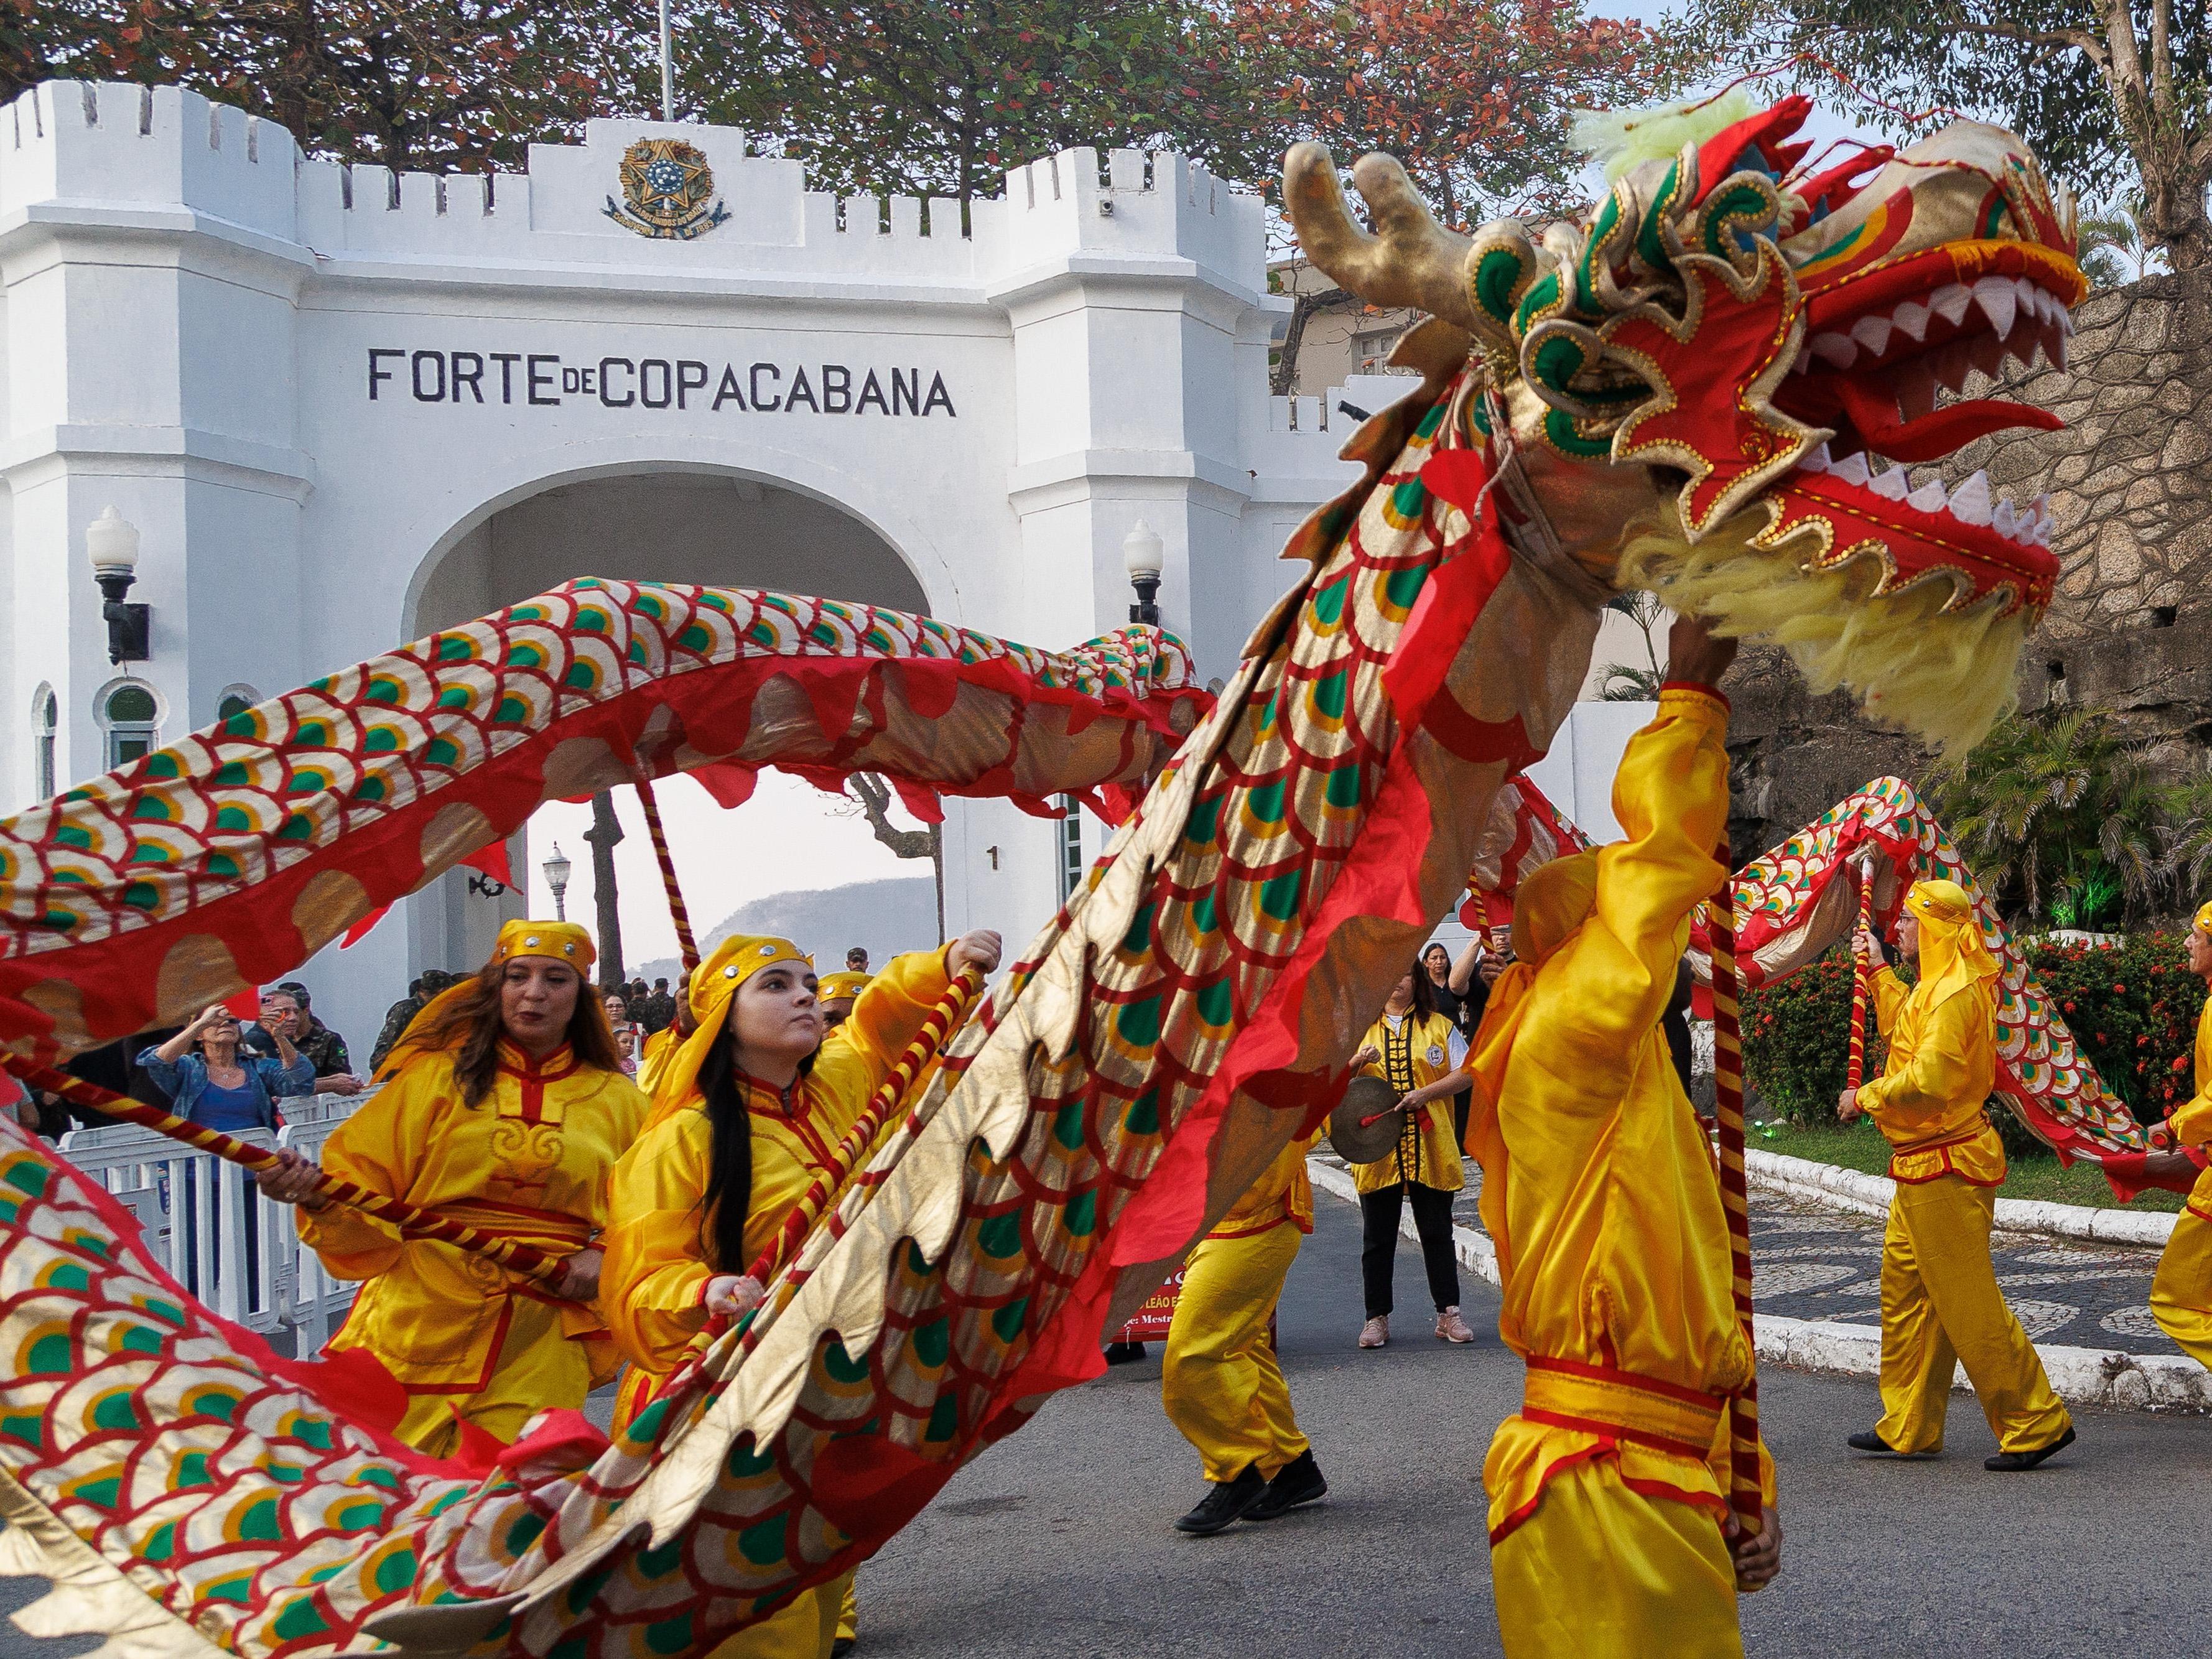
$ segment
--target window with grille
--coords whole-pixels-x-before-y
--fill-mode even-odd
[[[1054,825],[1059,851],[1059,898],[1064,905],[1082,884],[1085,872],[1078,803],[1073,796],[1063,794],[1059,799],[1065,816]]]
[[[152,692],[142,684],[128,682],[106,692],[101,708],[106,735],[106,750],[107,769],[112,769],[143,757],[155,746],[159,708]]]

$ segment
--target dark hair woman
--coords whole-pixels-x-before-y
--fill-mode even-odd
[[[454,1245],[408,1239],[360,1212],[314,1198],[315,1165],[288,1152],[283,1169],[256,1177],[272,1199],[300,1204],[299,1232],[335,1277],[367,1281],[331,1350],[364,1346],[376,1354],[411,1396],[398,1436],[435,1456],[453,1451],[465,1420],[509,1443],[539,1410],[580,1407],[592,1387],[612,1376],[618,1357],[595,1308],[609,1172],[641,1127],[648,1103],[626,1077],[601,1003],[585,981],[595,952],[589,935],[574,924],[509,921],[483,971],[444,992],[414,1019],[379,1072],[385,1086],[329,1137],[320,1163],[331,1174],[568,1258],[566,1276],[552,1294]]]
[[[1397,1238],[1403,1206],[1411,1201],[1437,1316],[1437,1337],[1457,1344],[1474,1340],[1459,1310],[1459,1281],[1452,1236],[1451,1197],[1464,1184],[1461,1150],[1453,1127],[1452,1097],[1468,1085],[1467,1040],[1449,1018],[1437,1010],[1426,968],[1417,961],[1396,985],[1352,1064],[1355,1071],[1384,1079],[1404,1107],[1399,1140],[1385,1158],[1352,1168],[1363,1212],[1363,1272],[1366,1317],[1358,1341],[1361,1347],[1380,1347],[1388,1342]]]
[[[849,1017],[826,1038],[812,961],[790,940],[744,935],[725,941],[690,976],[686,1000],[696,1027],[658,1073],[652,1114],[645,1132],[617,1166],[612,1182],[603,1304],[629,1366],[615,1408],[617,1435],[649,1404],[663,1384],[708,1345],[709,1320],[737,1318],[760,1304],[766,1288],[744,1274],[814,1181],[963,966],[994,970],[1001,950],[998,934],[973,932],[939,951],[896,957],[856,1000]],[[851,1618],[849,1573],[801,1595],[744,1634],[746,1654],[830,1654],[842,1610]]]

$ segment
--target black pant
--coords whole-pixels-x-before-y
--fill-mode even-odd
[[[1406,1185],[1401,1183],[1360,1195],[1364,1229],[1362,1264],[1366,1317],[1387,1315],[1393,1310],[1393,1273]],[[1460,1304],[1460,1282],[1453,1243],[1452,1194],[1416,1183],[1411,1187],[1413,1212],[1420,1242],[1430,1291],[1437,1311]]]

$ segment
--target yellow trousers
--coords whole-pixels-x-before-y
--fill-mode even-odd
[[[804,1593],[769,1618],[731,1637],[713,1650],[708,1659],[828,1659],[839,1631],[840,1613],[851,1593],[852,1575],[848,1573]]]
[[[846,1578],[838,1616],[834,1634],[837,1639],[858,1639],[859,1621],[854,1576],[848,1575]]]
[[[1163,1358],[1163,1401],[1167,1417],[1200,1453],[1207,1481],[1230,1481],[1255,1462],[1268,1478],[1308,1449],[1310,1443],[1297,1428],[1286,1384],[1269,1336],[1268,1325],[1304,1237],[1295,1224],[1286,1220],[1255,1235],[1202,1240],[1188,1256]]]
[[[1742,1659],[1734,1572],[1718,1519],[1709,1510],[1630,1490],[1610,1460],[1598,1459],[1563,1470],[1547,1484],[1535,1512],[1492,1547],[1495,1607],[1506,1656],[1516,1659]]]
[[[2193,1211],[2185,1211],[2178,1218],[2153,1280],[2149,1306],[2159,1326],[2185,1352],[2207,1368],[2212,1370],[2212,1224]]]
[[[435,1392],[413,1394],[396,1431],[399,1440],[432,1456],[447,1457],[459,1449],[461,1420],[470,1421],[506,1443],[517,1441],[529,1419],[544,1409],[581,1408],[593,1382],[587,1346],[564,1334],[559,1310],[531,1298],[516,1297],[514,1316],[494,1364],[489,1385],[478,1393]]]
[[[2069,1427],[2069,1415],[2050,1386],[2043,1364],[1997,1285],[1989,1245],[1996,1192],[1947,1174],[1929,1182],[1896,1185],[1886,1231],[1881,1281],[1882,1346],[1880,1385],[1884,1413],[1875,1431],[1889,1447],[1901,1453],[1934,1452],[1942,1446],[1947,1401],[1957,1364],[1962,1362],[2001,1450],[2033,1450],[2051,1444]]]

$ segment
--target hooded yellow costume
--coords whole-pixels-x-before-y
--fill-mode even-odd
[[[1268,1328],[1289,1270],[1312,1225],[1312,1198],[1305,1160],[1312,1136],[1291,1142],[1188,1257],[1163,1358],[1163,1403],[1168,1419],[1200,1453],[1206,1481],[1228,1482],[1253,1464],[1269,1480],[1310,1448],[1297,1425]]]
[[[1729,1477],[1725,1398],[1752,1378],[1753,1361],[1732,1302],[1729,1234],[1713,1154],[1680,1084],[1659,1027],[1697,905],[1720,885],[1727,808],[1726,701],[1705,687],[1668,684],[1656,719],[1626,745],[1612,799],[1627,840],[1548,864],[1523,883],[1515,905],[1515,963],[1494,984],[1474,1047],[1474,1103],[1468,1139],[1485,1172],[1480,1205],[1502,1273],[1501,1336],[1528,1365],[1522,1409],[1499,1426],[1485,1463],[1496,1606],[1508,1656],[1741,1655],[1733,1565],[1722,1530]],[[1771,1468],[1761,1449],[1764,1484],[1772,1502]]]
[[[536,1061],[501,1037],[492,1090],[475,1107],[465,1106],[454,1071],[457,1048],[430,1048],[423,1039],[444,1009],[477,993],[474,976],[443,993],[416,1018],[380,1073],[387,1082],[325,1141],[319,1162],[331,1175],[539,1248],[566,1255],[585,1249],[605,1223],[608,1174],[643,1124],[647,1098],[622,1074],[580,1063],[565,1043]],[[617,1358],[594,1305],[560,1299],[483,1257],[436,1241],[401,1238],[396,1230],[346,1206],[298,1213],[299,1234],[335,1277],[366,1281],[331,1350],[366,1346],[384,1362],[411,1396],[398,1436],[436,1456],[454,1450],[464,1419],[509,1443],[539,1410],[581,1407],[591,1387],[611,1376]],[[589,935],[572,924],[511,921],[502,927],[489,965],[533,957],[564,962],[586,977],[595,955]]]
[[[710,1050],[722,1037],[738,989],[762,969],[781,962],[811,967],[811,959],[787,940],[746,936],[725,940],[691,976],[687,996],[696,1029],[660,1066],[648,1125],[614,1170],[601,1301],[629,1367],[615,1411],[618,1429],[647,1404],[659,1383],[709,1344],[704,1292],[714,1275],[742,1273],[774,1237],[950,987],[945,951],[896,957],[861,991],[848,1018],[826,1037],[807,1071],[786,1091],[737,1074],[749,1116],[750,1185],[742,1261],[714,1260],[713,1216],[704,1206],[712,1167],[714,1133],[697,1079]],[[712,1659],[790,1659],[829,1653],[842,1617],[852,1620],[849,1572],[812,1589],[718,1648]]]
[[[1882,1417],[1873,1432],[1893,1452],[1910,1454],[1940,1450],[1954,1365],[1962,1361],[2002,1452],[2029,1452],[2054,1443],[2071,1425],[2027,1337],[2003,1300],[1989,1250],[1996,1191],[2007,1172],[2002,1144],[1983,1111],[1996,1076],[1992,984],[2000,973],[1965,890],[1948,879],[1916,882],[1905,902],[1919,926],[1919,981],[1910,989],[1886,966],[1871,981],[1876,1017],[1889,1045],[1882,1076],[1858,1089],[1856,1102],[1892,1143],[1891,1176],[1895,1185],[1886,1233],[1881,1282]]]
[[[2200,1176],[2162,1255],[2148,1303],[2159,1325],[2191,1358],[2212,1369],[2212,1167]],[[2166,1127],[2177,1146],[2202,1148],[2212,1142],[2212,989],[2209,991],[2197,1025],[2194,1054],[2194,1095],[2169,1115]],[[2212,940],[2212,902],[2197,910],[2192,924],[2195,930]]]

